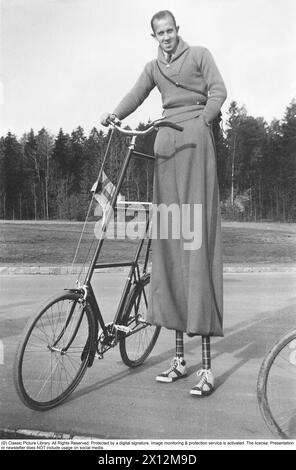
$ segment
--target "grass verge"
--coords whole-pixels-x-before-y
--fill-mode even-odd
[[[83,224],[78,222],[38,221],[0,221],[0,265],[48,266],[71,265]],[[296,265],[296,224],[272,223],[222,222],[223,246],[223,256],[224,264],[259,265],[284,264]],[[120,262],[129,260],[133,257],[137,244],[136,240],[124,239],[107,239],[104,243],[100,258],[101,262]],[[94,252],[97,240],[94,236],[94,223],[88,223],[76,260],[77,264],[87,263]]]

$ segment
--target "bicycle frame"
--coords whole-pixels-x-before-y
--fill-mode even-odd
[[[133,261],[118,263],[98,263],[98,261],[112,213],[114,210],[117,202],[117,198],[120,192],[131,158],[139,158],[154,161],[155,157],[135,150],[136,137],[134,134],[129,145],[119,174],[118,181],[111,199],[110,206],[101,229],[101,231],[97,246],[88,270],[86,276],[83,287],[86,293],[87,299],[90,305],[96,320],[96,324],[100,326],[106,339],[109,335],[100,308],[97,302],[91,282],[95,270],[104,268],[117,267],[130,267],[129,273],[127,278],[115,316],[112,328],[112,333],[114,332],[115,326],[120,320],[123,314],[127,298],[130,292],[133,281],[139,282],[141,277],[138,261],[149,229],[149,216],[146,223],[145,234],[140,240],[137,247]],[[149,256],[149,252],[152,240],[148,239],[142,274],[146,273]],[[113,136],[114,128],[109,134],[108,142],[99,177],[101,176],[106,158],[110,148],[110,143]]]
[[[143,131],[130,131],[122,129],[114,123],[113,127],[123,133],[132,137],[120,170],[118,181],[110,202],[105,209],[99,238],[83,284],[78,281],[76,289],[64,289],[67,291],[49,300],[47,304],[30,319],[24,331],[15,357],[14,368],[14,379],[16,390],[22,402],[31,409],[42,411],[51,409],[65,400],[79,384],[87,368],[91,367],[96,356],[101,359],[107,351],[118,344],[123,362],[129,367],[136,367],[142,364],[152,350],[157,340],[160,330],[159,326],[151,325],[145,321],[145,312],[148,306],[148,293],[144,290],[149,288],[150,277],[147,270],[151,240],[149,236],[150,217],[146,218],[145,231],[140,236],[133,259],[127,262],[100,263],[98,260],[108,228],[127,169],[132,157],[141,158],[154,161],[154,157],[135,150],[136,136],[150,133],[156,128],[163,126],[171,127],[178,130],[183,129],[176,124],[159,120]],[[92,286],[92,277],[95,270],[108,267],[130,267],[113,322],[105,323]],[[113,131],[111,131],[93,197],[98,188],[109,149]],[[140,264],[140,255],[146,241],[145,255]],[[75,260],[87,220],[87,217],[77,248],[74,259]],[[32,364],[36,365],[33,378],[31,368]],[[88,211],[89,215],[93,198]],[[129,338],[136,334],[135,339]]]

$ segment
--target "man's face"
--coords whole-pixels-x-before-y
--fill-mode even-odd
[[[168,16],[158,20],[154,20],[154,36],[158,42],[163,51],[170,53],[174,52],[177,47],[178,43],[178,33],[179,27],[176,27],[173,20],[170,16]]]

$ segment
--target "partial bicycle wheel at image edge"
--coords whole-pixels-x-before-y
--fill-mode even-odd
[[[288,333],[275,343],[265,358],[261,366],[259,373],[257,387],[257,394],[260,411],[269,429],[275,436],[287,439],[296,439],[296,330]]]
[[[14,368],[14,380],[17,393],[24,404],[33,409],[41,411],[50,409],[61,403],[70,395],[80,382],[87,368],[92,346],[95,342],[95,333],[96,329],[93,323],[93,318],[88,305],[81,301],[81,293],[67,292],[58,297],[54,298],[31,319],[24,330],[15,359]]]
[[[145,321],[148,303],[149,291],[150,275],[148,274],[141,278],[140,282],[136,284],[130,295],[123,318],[122,324],[128,327],[130,331],[120,340],[120,351],[123,362],[130,367],[136,367],[142,364],[152,350],[158,338],[161,328],[147,323]]]

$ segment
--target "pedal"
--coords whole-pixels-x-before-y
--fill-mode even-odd
[[[129,327],[122,325],[116,325],[115,323],[114,327],[117,331],[121,331],[127,334],[131,332],[131,329]]]

